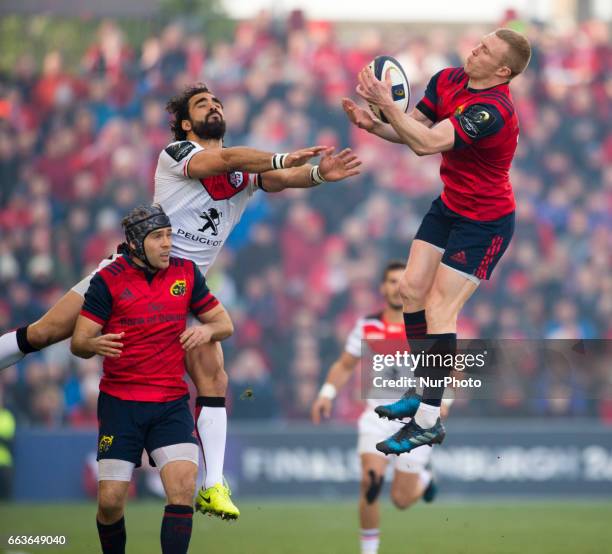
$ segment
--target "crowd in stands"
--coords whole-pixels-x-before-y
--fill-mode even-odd
[[[356,73],[376,55],[386,53],[399,58],[411,80],[413,103],[421,97],[430,76],[443,67],[459,65],[487,28],[437,29],[342,32],[331,22],[309,21],[298,11],[280,21],[266,14],[237,24],[234,36],[213,45],[173,23],[134,49],[116,21],[103,21],[77,67],[67,67],[61,50],[49,51],[39,60],[25,49],[12,69],[0,78],[0,333],[35,320],[122,241],[120,219],[133,205],[150,202],[158,154],[171,139],[164,102],[186,85],[203,80],[223,101],[228,124],[226,142],[280,153],[315,143],[353,148],[364,162],[360,177],[310,190],[256,195],[206,280],[231,313],[237,332],[225,345],[231,414],[234,419],[300,420],[306,418],[324,375],[357,318],[381,308],[377,288],[382,268],[390,258],[404,259],[421,218],[440,191],[438,156],[416,158],[407,148],[385,142],[350,125],[339,103],[343,96],[355,96]],[[612,52],[606,24],[591,20],[563,31],[535,23],[523,24],[535,48],[529,70],[511,85],[522,128],[512,174],[517,203],[517,226],[514,240],[490,282],[484,282],[461,316],[459,338],[552,339],[612,339],[611,211],[612,207]],[[21,424],[94,426],[100,359],[73,359],[65,343],[30,356],[0,376],[5,401]],[[497,399],[458,404],[456,415],[479,413],[546,416],[595,416],[612,424],[612,371],[604,364],[566,375],[543,364],[509,378]],[[352,421],[360,411],[358,385],[339,396],[336,410],[341,420]]]

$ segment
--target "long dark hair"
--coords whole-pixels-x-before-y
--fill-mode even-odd
[[[186,140],[187,136],[187,132],[183,130],[181,125],[182,121],[189,118],[189,100],[196,95],[202,93],[210,92],[205,83],[198,83],[188,87],[180,94],[171,98],[166,105],[166,110],[172,115],[172,119],[170,123],[170,127],[176,141]]]

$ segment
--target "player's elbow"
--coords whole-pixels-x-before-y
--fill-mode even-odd
[[[226,324],[226,336],[223,338],[228,338],[234,334],[234,326],[232,321],[228,317],[228,320]]]
[[[89,352],[85,347],[84,342],[81,337],[72,336],[74,337],[71,340],[70,347],[71,353],[75,356],[86,359],[91,358],[94,354],[93,352]]]

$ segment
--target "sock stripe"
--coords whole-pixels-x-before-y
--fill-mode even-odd
[[[221,408],[225,407],[225,397],[217,397],[201,396],[196,397],[196,406],[200,406],[215,407]]]
[[[176,513],[164,511],[164,517],[171,518],[193,519],[193,513]]]

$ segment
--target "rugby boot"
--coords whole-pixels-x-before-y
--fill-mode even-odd
[[[399,419],[410,417],[414,417],[422,399],[421,395],[416,393],[416,389],[413,387],[408,389],[400,399],[392,403],[384,405],[377,406],[374,411],[382,418],[386,418],[390,420]]]
[[[428,429],[423,429],[412,419],[409,423],[404,425],[401,429],[389,438],[376,444],[376,449],[386,455],[393,454],[399,455],[405,452],[409,452],[414,449],[421,446],[427,445],[431,447],[434,444],[440,444],[444,440],[446,432],[444,427],[439,417],[434,426]]]
[[[198,493],[195,503],[196,510],[202,513],[216,516],[224,520],[234,520],[238,518],[240,514],[239,510],[233,503],[230,497],[231,493],[229,487],[221,483],[218,483],[213,486],[206,489],[201,488]]]

